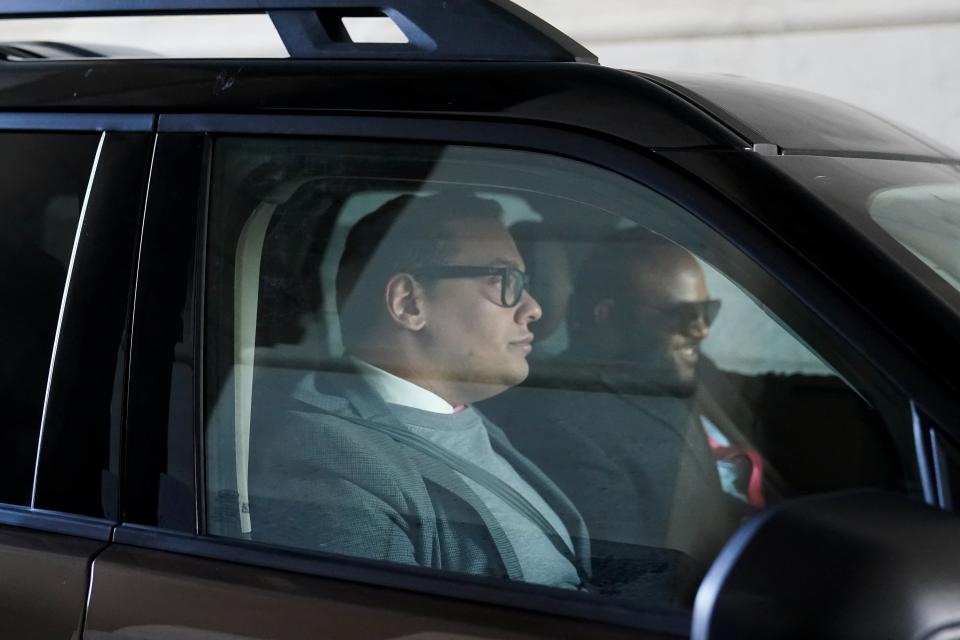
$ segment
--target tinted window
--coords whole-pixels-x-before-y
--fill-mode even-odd
[[[955,314],[960,313],[960,303],[956,294],[960,289],[960,266],[957,261],[960,250],[960,165],[856,158],[784,156],[777,158],[777,165],[830,205],[831,209],[843,217],[868,241],[922,283],[930,285],[948,284],[954,290],[943,297]]]
[[[775,281],[692,215],[653,191],[586,164],[527,152],[463,147],[309,140],[223,139],[216,142],[208,235],[204,331],[207,533],[290,547],[591,592],[647,605],[689,605],[699,578],[742,520],[769,504],[816,492],[862,487],[916,491],[906,403]]]
[[[0,214],[0,298],[3,302],[0,314],[0,338],[4,355],[0,369],[0,402],[5,409],[0,448],[0,501],[18,504],[29,504],[51,357],[64,290],[83,200],[90,174],[98,138],[96,134],[36,134],[0,133],[3,146],[0,155],[0,193],[4,201]]]

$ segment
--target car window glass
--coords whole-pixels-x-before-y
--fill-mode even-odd
[[[960,184],[947,183],[909,186],[880,190],[872,195],[868,205],[868,211],[873,220],[922,260],[942,278],[960,292],[960,214]]]
[[[906,402],[770,276],[690,213],[646,187],[587,164],[529,152],[440,145],[224,137],[215,142],[208,232],[204,332],[206,533],[291,548],[557,587],[649,606],[689,606],[701,576],[739,523],[766,506],[812,493],[866,487],[917,493]]]
[[[777,159],[777,166],[829,205],[830,209],[846,221],[872,246],[927,288],[932,288],[952,309],[955,314],[960,313],[960,306],[956,292],[960,290],[960,265],[957,260],[960,230],[960,165],[947,163],[861,158],[840,158],[817,156],[784,156]]]
[[[0,292],[3,302],[0,320],[4,356],[0,370],[0,392],[5,413],[0,452],[0,502],[24,505],[30,503],[36,457],[51,357],[63,295],[83,199],[89,178],[98,139],[97,134],[2,133],[3,151],[0,155],[0,192],[4,201],[0,217]]]

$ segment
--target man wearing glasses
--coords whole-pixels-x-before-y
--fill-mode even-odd
[[[497,202],[463,193],[451,192],[425,196],[401,196],[388,202],[356,224],[349,233],[337,275],[337,295],[342,332],[350,365],[347,373],[322,372],[310,377],[297,389],[284,423],[271,429],[270,441],[251,448],[251,482],[260,492],[250,498],[255,539],[342,554],[574,589],[581,588],[587,578],[589,551],[584,523],[570,501],[538,468],[518,454],[502,432],[472,406],[523,381],[530,371],[527,362],[533,338],[531,327],[542,311],[528,291],[523,261],[501,221]]]

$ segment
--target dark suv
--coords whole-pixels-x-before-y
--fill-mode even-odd
[[[23,43],[0,46],[0,178],[4,357],[0,377],[6,418],[0,455],[0,561],[4,574],[0,635],[6,638],[674,638],[955,638],[960,626],[960,539],[952,491],[960,486],[960,155],[853,107],[810,94],[729,77],[659,76],[602,68],[588,51],[506,0],[393,0],[17,1],[0,6],[4,18],[267,13],[290,55],[282,60],[123,59],[87,43]],[[481,203],[511,235],[509,264],[427,266],[405,275],[418,292],[471,285],[500,310],[524,309],[523,330],[506,347],[525,373],[466,407],[484,418],[485,455],[502,473],[473,474],[477,465],[431,448],[454,487],[423,481],[434,502],[414,495],[392,469],[415,469],[430,437],[392,431],[369,415],[343,418],[331,436],[323,420],[347,405],[315,403],[319,378],[374,385],[390,412],[458,404],[356,357],[342,307],[344,249],[368,214],[443,201]],[[355,42],[344,25],[351,18],[391,19],[406,42]],[[463,316],[458,341],[471,346],[482,333],[479,317]],[[462,374],[467,377],[478,350],[463,349]],[[368,430],[368,448],[343,443]],[[479,251],[485,235],[461,245]]]

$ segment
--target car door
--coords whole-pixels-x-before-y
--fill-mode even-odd
[[[81,630],[92,559],[107,545],[117,516],[118,450],[121,401],[126,365],[124,335],[127,325],[127,302],[137,230],[152,140],[150,117],[79,114],[7,113],[0,116],[0,136],[3,140],[3,289],[4,393],[3,503],[0,507],[0,558],[4,573],[0,634],[11,637],[77,637]]]
[[[823,404],[769,442],[770,454],[792,479],[786,496],[873,486],[920,496],[922,479],[911,431],[909,396],[851,344],[848,335],[873,333],[867,320],[767,231],[735,205],[654,154],[544,125],[373,117],[161,115],[137,274],[122,488],[122,516],[111,545],[95,558],[84,636],[130,638],[396,637],[683,637],[690,633],[691,603],[699,575],[693,551],[631,539],[629,531],[594,536],[593,567],[599,586],[579,592],[428,566],[413,566],[338,549],[326,553],[307,538],[270,538],[257,522],[257,438],[284,420],[270,409],[343,353],[343,330],[332,298],[337,259],[347,232],[364,214],[400,195],[430,195],[453,185],[497,202],[504,223],[519,237],[521,222],[560,225],[555,240],[580,261],[611,233],[640,226],[695,255],[734,318],[710,356],[739,375],[770,374],[763,384],[812,375],[816,385],[778,385],[780,397],[798,403],[829,396],[841,402]],[[550,451],[547,437],[521,447],[586,513],[592,493],[575,498],[577,483],[604,489],[585,463],[550,464],[578,450]],[[564,369],[545,367],[557,384],[517,388],[522,409],[546,409],[553,399],[585,390]],[[815,464],[820,451],[801,434],[818,423],[850,428],[833,451],[834,467],[821,474]],[[526,267],[548,283],[533,293],[546,299],[566,268],[529,250]],[[623,425],[606,395],[584,395],[597,424]],[[670,498],[693,486],[683,471],[677,479],[653,476]],[[600,515],[619,524],[636,505],[620,501]],[[504,428],[522,411],[482,406]],[[318,498],[294,514],[333,508],[334,502]],[[702,474],[724,473],[704,448]],[[627,434],[625,443],[644,443],[646,435]],[[822,319],[842,318],[843,333]],[[579,471],[563,486],[563,468]],[[798,458],[788,443],[805,443]],[[881,339],[872,348],[896,350]],[[742,500],[744,518],[754,506]],[[546,358],[556,346],[540,345]]]

